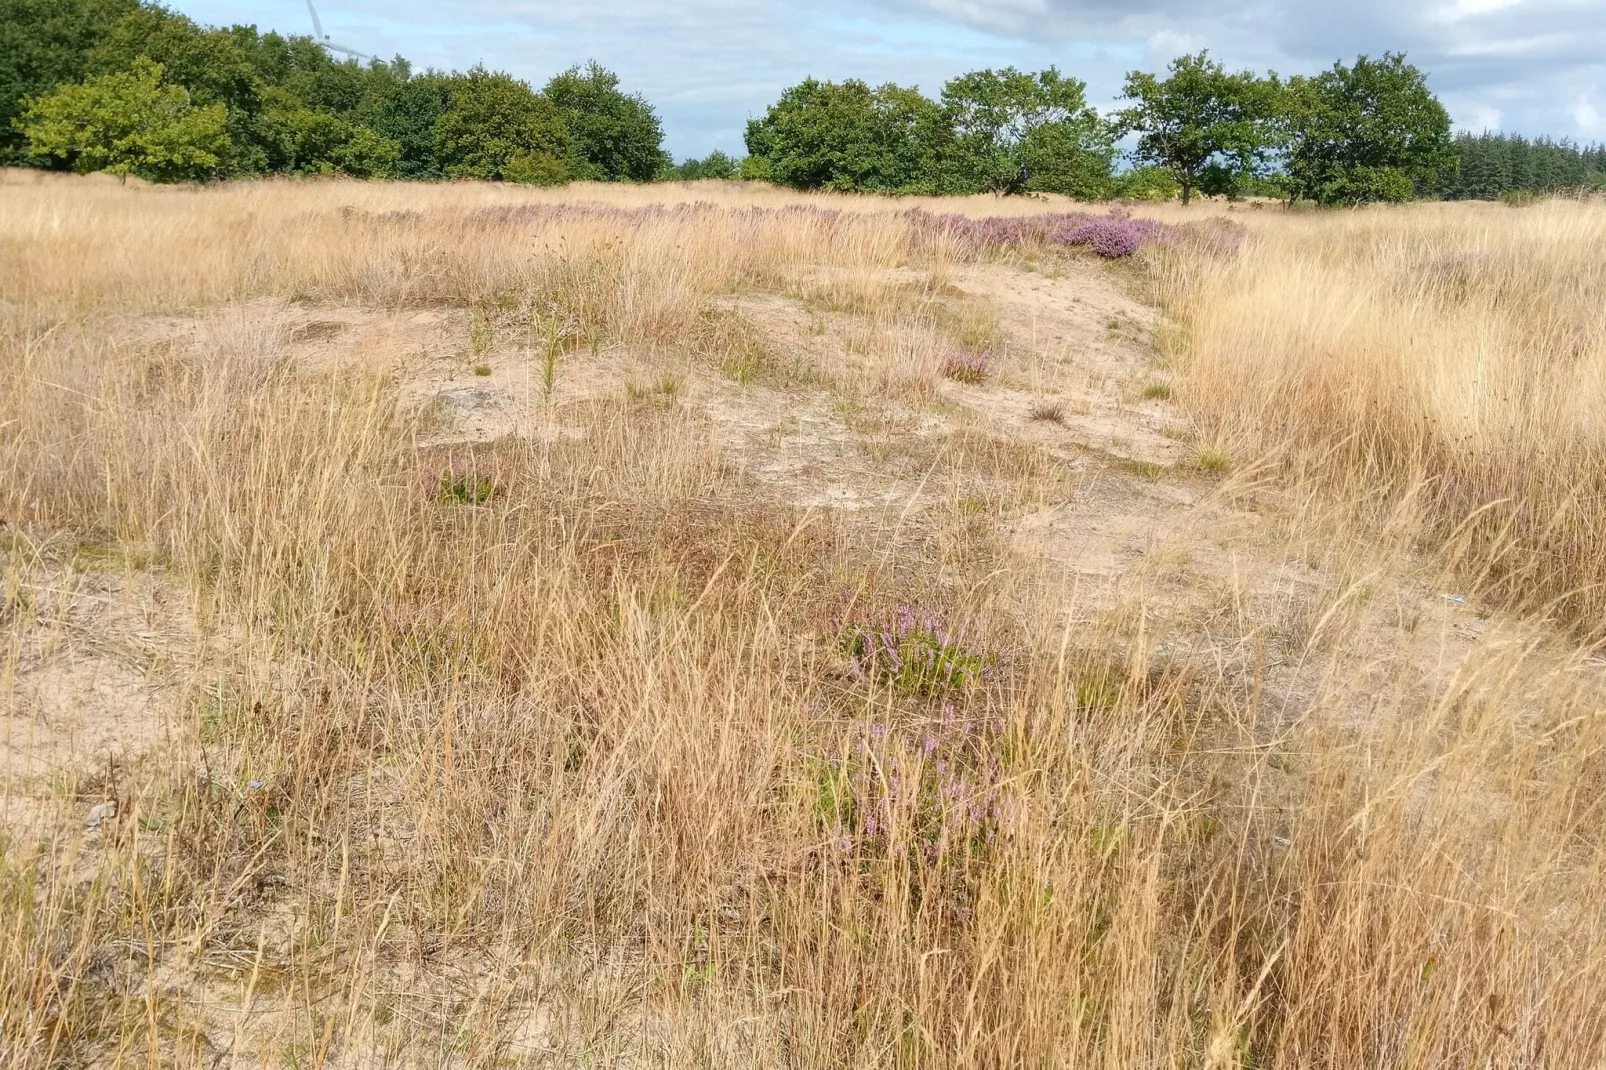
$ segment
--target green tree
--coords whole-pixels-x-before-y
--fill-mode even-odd
[[[21,163],[28,159],[26,139],[16,123],[25,111],[27,98],[46,96],[62,85],[81,81],[90,73],[87,57],[96,44],[121,17],[138,7],[137,0],[0,0],[0,164]]]
[[[583,67],[575,66],[550,79],[542,94],[556,105],[571,138],[579,162],[575,177],[595,180],[648,182],[671,164],[662,150],[662,127],[657,113],[640,94],[627,94],[619,89],[619,78],[593,60]]]
[[[1119,197],[1149,201],[1167,201],[1180,194],[1180,187],[1170,169],[1155,165],[1142,165],[1120,175],[1116,178],[1116,193]]]
[[[954,142],[948,165],[957,184],[979,190],[1010,194],[1044,190],[1088,199],[1108,195],[1112,189],[1113,140],[1109,127],[1086,102],[1085,84],[1052,68],[1034,74],[1011,68],[971,72],[947,82],[942,93],[944,111]]]
[[[117,174],[121,183],[131,172],[160,182],[213,176],[229,150],[226,108],[221,103],[200,107],[192,106],[188,92],[180,86],[162,84],[163,67],[141,56],[130,71],[99,76],[78,84],[64,86],[49,96],[30,100],[21,124],[28,140],[30,155],[59,158],[80,172],[101,171]]]
[[[741,162],[720,150],[714,150],[702,159],[688,158],[672,170],[669,177],[682,181],[692,181],[706,179],[737,179],[741,172]]]
[[[307,108],[291,94],[277,87],[270,87],[264,92],[271,106],[263,118],[261,129],[272,145],[275,170],[307,174],[344,174],[360,178],[385,178],[395,176],[401,155],[399,144],[366,126],[350,122],[329,112]]]
[[[888,84],[874,90],[863,81],[821,82],[811,78],[787,89],[763,117],[749,121],[745,137],[749,156],[743,164],[743,177],[763,179],[798,188],[888,192],[942,192],[939,162],[948,133],[941,108],[916,90]]]
[[[140,4],[117,20],[89,52],[87,63],[88,74],[109,74],[129,70],[140,55],[162,65],[166,83],[184,87],[195,105],[223,104],[227,108],[232,152],[223,159],[225,170],[262,171],[264,162],[254,134],[254,125],[261,108],[260,93],[262,81],[252,59],[232,31],[200,26],[189,18],[152,4]]]
[[[435,126],[445,106],[447,77],[431,72],[415,76],[404,59],[397,57],[390,63],[372,65],[367,87],[356,109],[347,117],[395,143],[400,151],[394,173],[397,177],[419,179],[440,177],[441,172],[435,154]]]
[[[1357,204],[1375,201],[1403,201],[1416,197],[1438,195],[1455,177],[1456,159],[1447,111],[1427,87],[1425,76],[1401,54],[1387,53],[1378,61],[1360,55],[1351,68],[1339,63],[1317,77],[1290,79],[1286,123],[1291,146],[1286,165],[1296,196],[1327,204]]]
[[[551,100],[534,92],[528,84],[506,74],[475,67],[465,74],[452,76],[445,85],[445,107],[435,125],[435,150],[444,174],[451,177],[557,184],[572,176],[572,145],[558,108]]]
[[[1167,168],[1179,187],[1184,206],[1196,190],[1236,192],[1240,180],[1256,176],[1266,164],[1277,142],[1273,121],[1277,114],[1281,88],[1274,78],[1260,79],[1251,72],[1228,73],[1204,51],[1172,60],[1166,78],[1135,70],[1127,74],[1122,98],[1135,102],[1115,116],[1120,133],[1140,135],[1132,157],[1139,162]]]

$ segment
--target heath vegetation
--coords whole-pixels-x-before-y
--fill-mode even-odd
[[[1135,217],[1016,198],[893,199],[800,194],[760,185],[530,187],[278,181],[181,189],[9,171],[0,202],[0,715],[0,1061],[6,1065],[1142,1067],[1588,1065],[1606,1046],[1603,667],[1596,654],[1606,562],[1601,501],[1606,210],[1596,203],[1428,204],[1334,213],[1157,205]]]

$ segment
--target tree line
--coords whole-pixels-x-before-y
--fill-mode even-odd
[[[1606,191],[1606,145],[1581,146],[1566,140],[1529,139],[1516,135],[1485,132],[1476,136],[1466,132],[1455,137],[1455,148],[1459,161],[1458,173],[1446,195],[1455,199],[1511,199],[1574,191]]]
[[[577,179],[649,181],[668,169],[658,114],[642,96],[621,91],[617,76],[593,62],[555,75],[539,92],[514,76],[477,67],[466,72],[413,71],[407,60],[337,61],[310,37],[260,33],[252,26],[206,27],[147,0],[5,0],[0,22],[0,163],[136,174],[159,181],[289,173],[420,179],[465,178],[554,183]]]
[[[661,121],[652,105],[595,62],[561,71],[540,89],[501,71],[414,72],[406,60],[337,61],[311,37],[258,32],[255,27],[206,28],[149,0],[0,0],[0,162],[177,180],[287,173],[418,179],[469,178],[551,184],[572,180],[761,179],[796,188],[905,194],[1058,193],[1082,199],[1265,195],[1335,205],[1434,197],[1477,199],[1606,187],[1606,148],[1496,134],[1452,136],[1448,114],[1416,67],[1399,54],[1357,58],[1310,77],[1228,70],[1204,52],[1178,57],[1161,73],[1129,72],[1119,108],[1104,116],[1087,102],[1085,83],[1051,68],[1036,73],[1007,68],[968,72],[947,82],[934,99],[913,87],[805,79],[747,124],[743,160],[718,152],[676,165],[663,150]]]
[[[1085,84],[1054,69],[1030,74],[1010,68],[969,73],[946,84],[936,100],[895,84],[873,88],[861,81],[799,83],[748,125],[742,174],[804,188],[933,194],[1045,191],[1083,198],[1127,197],[1270,196],[1335,205],[1445,197],[1496,197],[1515,189],[1541,193],[1602,187],[1606,149],[1496,135],[1452,137],[1448,112],[1428,87],[1425,75],[1401,54],[1363,55],[1310,77],[1228,70],[1204,52],[1178,57],[1161,75],[1135,70],[1126,76],[1120,108],[1103,117],[1086,102]],[[1123,155],[1133,167],[1116,170]]]

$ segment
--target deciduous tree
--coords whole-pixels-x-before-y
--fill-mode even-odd
[[[1262,80],[1249,71],[1229,73],[1205,51],[1173,59],[1166,78],[1135,70],[1127,74],[1123,98],[1134,103],[1117,114],[1115,120],[1120,133],[1140,135],[1132,156],[1139,162],[1165,168],[1177,182],[1184,206],[1195,191],[1232,192],[1240,180],[1253,176],[1265,166],[1278,140],[1275,123],[1282,91],[1274,76]]]
[[[746,136],[749,159],[744,165],[744,174],[800,188],[889,192],[939,192],[944,178],[941,162],[947,132],[940,107],[914,89],[889,84],[873,89],[863,81],[821,82],[811,78],[787,89],[763,117],[749,121]]]
[[[620,90],[618,76],[593,61],[582,67],[577,65],[549,80],[542,94],[556,105],[568,132],[579,164],[575,177],[611,181],[650,181],[671,165],[662,148],[663,131],[656,110],[639,94],[627,94]]]
[[[476,67],[450,79],[446,87],[446,106],[436,123],[435,140],[437,155],[446,176],[556,184],[571,176],[572,143],[556,105],[513,76]]]
[[[1034,74],[1011,68],[970,72],[946,83],[941,96],[953,139],[952,169],[961,182],[976,189],[1006,194],[1033,191],[1055,192],[1078,197],[1097,197],[1109,194],[1114,150],[1110,128],[1086,101],[1085,84],[1052,68]]]
[[[121,182],[131,173],[159,181],[204,178],[214,174],[229,150],[226,107],[220,103],[196,108],[182,86],[163,84],[163,66],[140,56],[129,71],[104,75],[63,87],[46,97],[30,100],[22,122],[32,156],[59,158],[78,171],[104,171],[118,175]]]
[[[1426,85],[1425,75],[1401,54],[1387,53],[1377,61],[1362,55],[1348,68],[1340,62],[1314,78],[1291,78],[1286,122],[1291,144],[1286,167],[1298,196],[1326,204],[1356,204],[1374,201],[1401,201],[1440,194],[1457,173],[1447,111]]]

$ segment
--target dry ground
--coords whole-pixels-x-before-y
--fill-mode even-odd
[[[12,1063],[243,1065],[1583,1065],[1601,1059],[1600,665],[1564,620],[1536,619],[1400,498],[1359,500],[1243,430],[1209,370],[1198,292],[1237,261],[1182,251],[1117,263],[1066,250],[913,253],[901,206],[720,188],[523,194],[499,189],[280,185],[187,194],[24,179],[0,214],[5,334],[3,593],[0,1056]],[[925,675],[852,653],[854,627],[942,643],[942,670]],[[475,211],[566,198],[624,214],[486,218]],[[717,204],[646,222],[627,213],[659,197]],[[1246,210],[1252,243],[1297,223]],[[939,207],[980,215],[1020,212],[1019,202],[976,201]],[[981,379],[954,374],[956,356],[986,359]],[[785,209],[844,209],[845,222]]]

